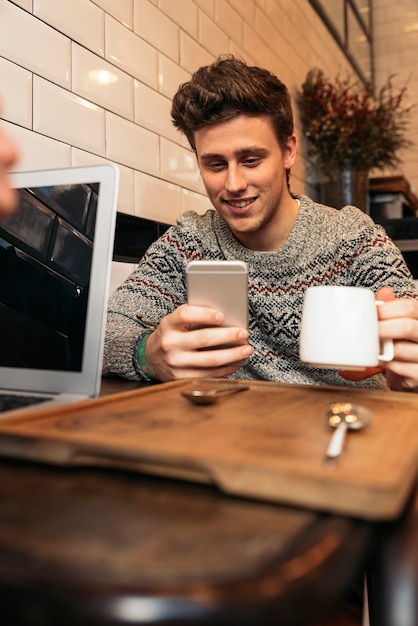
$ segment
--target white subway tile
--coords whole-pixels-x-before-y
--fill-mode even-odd
[[[88,0],[73,0],[69,1],[65,0],[60,1],[54,0],[33,0],[34,15],[35,15],[74,40],[100,55],[104,56],[104,11]]]
[[[133,78],[129,76],[97,55],[74,43],[72,47],[72,65],[73,71],[72,88],[75,93],[103,107],[129,119],[133,120]]]
[[[64,87],[68,87],[70,82],[70,41],[65,37],[36,18],[31,14],[5,0],[0,0],[0,55],[30,70],[51,80]]]
[[[161,140],[161,174],[164,179],[197,192],[205,193],[196,160],[194,153],[163,138]]]
[[[274,21],[268,18],[265,13],[260,10],[256,7],[254,29],[257,34],[261,37],[264,42],[273,42],[277,40],[280,36],[278,32],[275,27]]]
[[[414,69],[416,65],[417,53],[417,48],[411,45],[409,48],[403,48],[401,52],[401,66],[403,70],[407,69],[412,74],[413,67]],[[415,80],[418,78],[415,74]],[[410,82],[408,79],[408,83],[410,86]],[[417,102],[418,98],[415,98]]]
[[[248,24],[253,25],[255,18],[255,5],[254,0],[229,0],[230,5],[239,13]]]
[[[173,0],[159,0],[158,7],[176,23],[191,36],[197,39],[198,33],[198,9],[193,0],[176,0],[174,3]]]
[[[219,0],[216,5],[215,10],[215,23],[237,44],[242,46],[243,40],[243,18],[224,0]]]
[[[288,10],[283,10],[283,8],[274,2],[269,1],[266,5],[263,12],[260,6],[255,8],[256,13],[255,24],[258,20],[257,13],[264,15],[270,26],[275,28],[275,34],[268,27],[267,33],[260,32],[266,42],[270,43],[272,48],[274,48],[274,43],[278,37],[285,37],[289,39],[294,43],[294,39],[292,31],[294,27],[300,27],[299,37],[302,37],[306,32],[306,36],[309,37],[310,29],[310,21],[307,17],[306,13],[299,8],[296,2],[291,5]],[[269,34],[273,35],[273,40],[269,41]]]
[[[133,215],[135,210],[134,195],[134,172],[132,169],[117,163],[119,169],[120,175],[119,192],[117,208],[118,211],[128,214]]]
[[[159,88],[160,92],[171,99],[174,95],[180,85],[190,80],[190,73],[184,70],[176,63],[175,63],[170,59],[160,54],[159,57]]]
[[[5,122],[3,122],[6,129],[14,139],[19,148],[19,160],[14,171],[22,171],[46,169],[65,167],[70,167],[70,146],[26,129],[20,126]]]
[[[171,121],[171,100],[167,98],[158,92],[135,80],[135,123],[151,130],[174,141],[178,140],[178,133]]]
[[[105,151],[104,126],[104,111],[96,105],[72,93],[58,87],[47,81],[35,76],[34,81],[34,103],[33,122],[34,130],[43,134],[60,140],[72,145],[103,156]]]
[[[213,63],[214,58],[208,51],[185,33],[181,31],[180,36],[180,65],[191,73],[195,72],[199,67]]]
[[[157,49],[176,61],[179,61],[179,29],[177,25],[154,6],[147,0],[136,0],[134,7],[134,31],[147,41]]]
[[[117,0],[115,3],[115,0],[93,0],[95,4],[100,7],[107,13],[130,28],[134,27],[133,26],[133,0]]]
[[[213,210],[213,206],[206,195],[201,195],[186,189],[182,189],[182,212],[191,210],[201,214],[212,208]]]
[[[112,294],[118,286],[122,284],[134,270],[137,265],[133,263],[129,263],[119,262],[113,261],[111,265],[111,273],[109,290],[109,294]]]
[[[202,12],[199,12],[199,42],[215,56],[229,52],[229,41],[228,37],[215,23],[215,22]]]
[[[11,0],[13,4],[15,4],[27,11],[32,12],[32,0]]]
[[[195,0],[196,4],[208,15],[213,17],[214,16],[215,8],[215,0]],[[246,2],[249,0],[238,0],[242,2]]]
[[[105,26],[105,57],[110,61],[115,64],[127,73],[152,87],[157,88],[158,84],[158,54],[157,50],[130,30],[115,20],[106,15]]]
[[[111,113],[106,113],[106,156],[111,160],[142,171],[155,175],[159,175],[159,140],[158,135],[138,126]]]
[[[253,57],[252,57],[241,47],[236,44],[232,41],[230,41],[230,53],[236,57],[237,57],[244,60],[247,64],[251,65],[255,65],[255,61]]]
[[[28,128],[32,128],[32,73],[9,61],[0,57],[0,85],[4,86],[0,94],[2,116],[9,121],[19,124]]]
[[[134,175],[135,197],[135,215],[169,224],[174,224],[177,218],[181,213],[181,192],[178,186],[140,172],[135,171]]]
[[[254,57],[256,61],[257,65],[268,69],[271,64],[271,58],[275,58],[273,52],[268,47],[261,37],[254,31],[253,25],[244,24],[244,45],[245,49],[253,51]]]
[[[105,158],[80,149],[79,148],[71,147],[71,165],[75,167],[81,167],[109,163],[109,161]]]
[[[129,214],[134,214],[134,193],[133,170],[117,163],[120,175],[119,182],[119,190],[117,208],[118,211]],[[75,148],[71,148],[71,164],[74,166],[85,166],[111,162],[109,160]]]

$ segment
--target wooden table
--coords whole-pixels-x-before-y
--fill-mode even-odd
[[[102,468],[59,468],[34,463],[2,460],[0,464],[0,586],[1,622],[5,626],[117,626],[137,624],[204,624],[252,626],[293,626],[310,624],[310,620],[331,613],[354,577],[366,566],[370,569],[372,612],[371,626],[417,626],[417,554],[415,550],[418,509],[411,504],[401,520],[383,524],[226,496],[214,487]],[[102,392],[120,391],[122,384],[107,383]],[[400,596],[403,601],[401,614],[398,609]]]
[[[368,585],[370,608],[370,626],[418,626],[418,491],[415,490],[401,518],[394,522],[376,525],[373,532],[373,539],[372,548],[367,566],[368,574]]]
[[[322,615],[331,609],[364,559],[370,537],[369,524],[341,518],[229,498],[208,487],[97,469],[60,469],[30,464],[3,461],[0,465],[0,599],[3,626],[13,626],[159,624],[254,624],[279,624],[288,626],[303,623],[312,615]]]

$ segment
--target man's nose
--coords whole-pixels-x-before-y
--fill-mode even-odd
[[[227,171],[225,183],[225,187],[228,192],[235,193],[241,191],[246,188],[247,184],[245,173],[239,166],[229,165]]]

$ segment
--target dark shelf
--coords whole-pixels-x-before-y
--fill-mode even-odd
[[[118,212],[116,218],[115,239],[114,244],[113,259],[115,261],[136,263],[142,258],[149,246],[161,236],[171,225]]]

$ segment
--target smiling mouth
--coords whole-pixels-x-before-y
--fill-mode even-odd
[[[256,198],[254,196],[253,198],[247,199],[235,200],[229,199],[225,199],[225,202],[230,206],[236,209],[244,209],[248,206],[253,203]]]

